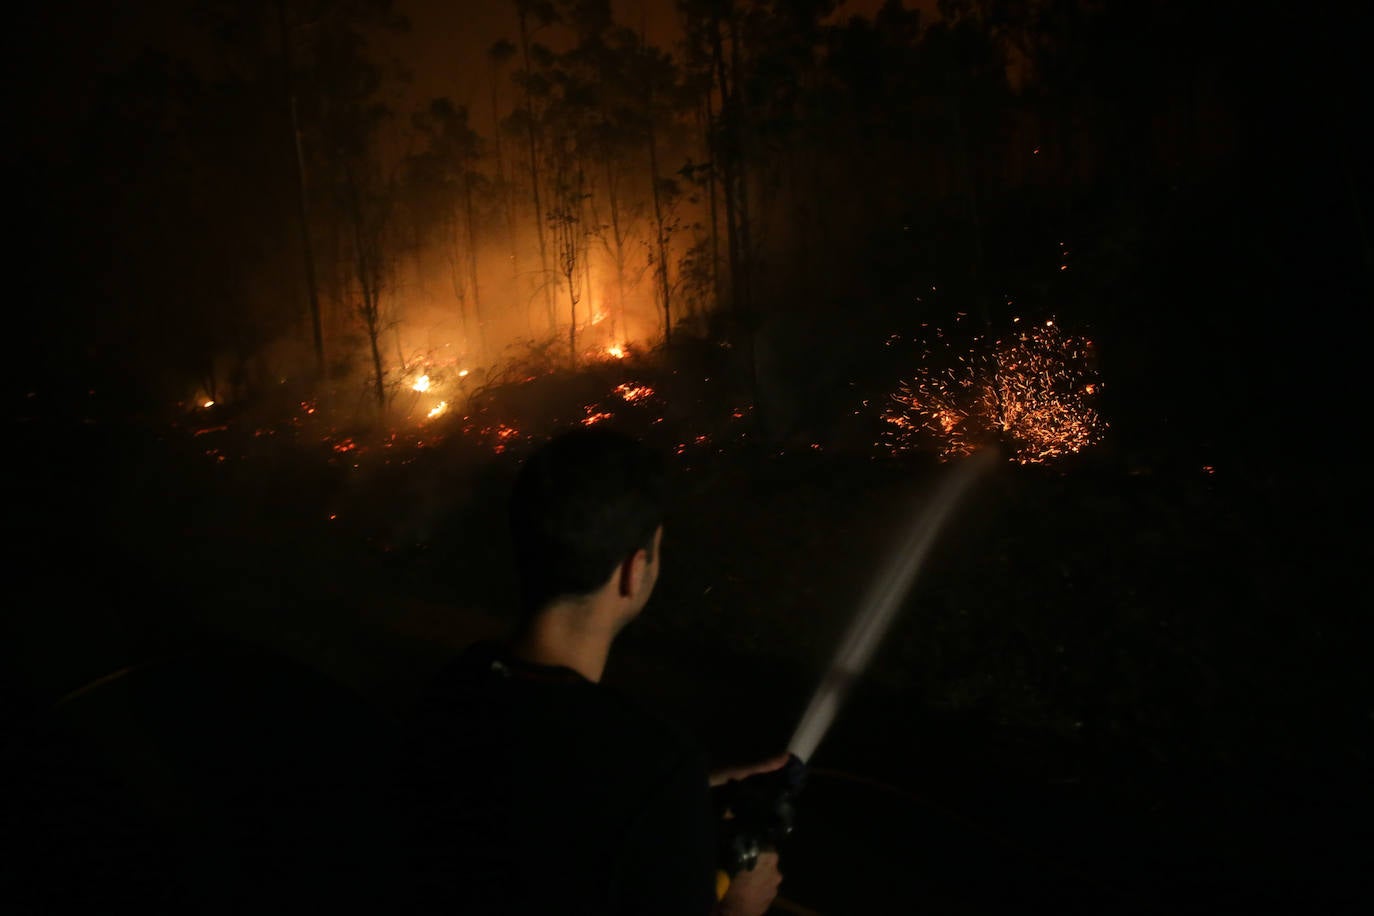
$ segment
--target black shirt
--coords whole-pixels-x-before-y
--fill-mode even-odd
[[[704,756],[687,737],[612,688],[589,681],[570,669],[539,666],[519,661],[498,646],[486,643],[475,646],[442,671],[415,721],[408,762],[412,821],[407,840],[421,911],[478,914],[642,914],[706,916],[714,905],[715,823]]]

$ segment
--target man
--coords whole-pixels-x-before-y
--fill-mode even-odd
[[[659,916],[761,916],[773,902],[781,879],[773,852],[733,878],[718,900],[716,872],[717,820],[709,785],[780,766],[787,757],[711,777],[700,752],[689,738],[601,681],[613,641],[644,607],[660,575],[666,476],[658,455],[631,438],[598,427],[566,433],[537,450],[521,468],[511,495],[510,518],[522,609],[512,640],[475,645],[442,672],[419,718],[412,754],[417,771],[413,809],[417,812],[410,850],[417,871],[421,910],[458,913],[655,914]]]

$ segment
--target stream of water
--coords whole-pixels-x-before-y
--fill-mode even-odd
[[[985,449],[954,465],[916,512],[885,565],[880,570],[859,608],[825,675],[820,682],[788,745],[789,751],[803,761],[809,760],[834,721],[853,682],[861,675],[911,589],[930,550],[947,521],[972,483],[997,461],[996,449]]]

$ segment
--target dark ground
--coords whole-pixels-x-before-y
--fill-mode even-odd
[[[1342,536],[1341,519],[1358,494],[1338,473],[1302,475],[1233,454],[1146,454],[1113,440],[1093,456],[1058,470],[1004,465],[980,480],[943,534],[898,621],[815,757],[786,867],[785,907],[828,914],[899,913],[1354,912],[1369,893],[1370,712],[1362,604],[1340,584],[1368,547]],[[469,639],[501,631],[509,584],[499,509],[512,458],[481,459],[461,441],[419,452],[409,464],[355,471],[327,461],[327,449],[275,446],[239,460],[212,463],[191,431],[96,423],[71,428],[35,421],[27,426],[27,536],[17,543],[18,589],[9,616],[6,714],[22,761],[31,723],[57,716],[85,736],[60,746],[61,778],[124,785],[118,765],[175,767],[177,742],[234,747],[231,784],[291,746],[346,760],[378,735],[362,726],[404,711],[425,675]],[[607,677],[689,726],[720,762],[751,760],[783,747],[888,543],[946,469],[925,457],[892,462],[844,445],[822,451],[746,449],[684,457],[660,590],[645,617],[625,635]],[[38,856],[8,877],[21,889],[37,875],[62,886],[81,854],[31,825],[18,837]],[[94,794],[84,816],[121,836],[141,817]],[[134,671],[62,703],[73,690],[132,665]],[[224,685],[263,684],[248,700]],[[138,721],[111,734],[100,722]],[[152,778],[152,798],[172,791]]]
[[[1062,469],[1001,467],[980,482],[946,530],[887,640],[817,753],[787,863],[786,900],[822,914],[1363,912],[1371,898],[1370,778],[1374,712],[1368,635],[1369,487],[1361,445],[1364,329],[1374,263],[1340,176],[1315,169],[1293,182],[1278,154],[1249,173],[1155,196],[1143,215],[1112,213],[1119,201],[1082,202],[1071,280],[1038,296],[1072,323],[1090,322],[1101,346],[1112,434],[1102,448]],[[328,761],[364,759],[387,715],[404,710],[426,674],[471,639],[500,631],[511,588],[498,507],[511,467],[454,437],[399,464],[351,470],[315,438],[252,440],[246,421],[202,438],[161,418],[129,419],[98,384],[54,400],[47,381],[8,405],[11,595],[5,615],[4,714],[10,754],[28,762],[36,724],[64,720],[73,727],[40,771],[120,863],[141,864],[151,810],[197,810],[201,782],[177,777],[176,748],[235,749],[207,778],[218,810],[199,829],[233,821],[256,772],[271,786],[278,747],[301,749],[301,773],[337,773]],[[782,447],[687,456],[660,589],[645,617],[625,635],[607,677],[685,723],[722,763],[772,754],[784,745],[893,535],[942,470],[931,459],[875,460],[869,427],[799,423]],[[891,391],[892,376],[860,343],[826,361],[839,336],[817,335],[793,354],[799,370],[779,387],[822,417],[844,417],[863,393]],[[4,861],[2,889],[80,898],[85,849],[24,816],[7,824],[24,855]],[[12,809],[35,815],[33,782],[9,779]],[[1006,223],[1008,239],[1056,239],[1061,227]],[[231,861],[201,882],[244,887],[242,878]],[[680,426],[720,414],[686,407]],[[206,460],[212,445],[232,460]]]

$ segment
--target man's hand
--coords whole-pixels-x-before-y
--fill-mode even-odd
[[[777,896],[782,879],[782,875],[778,867],[779,861],[777,853],[772,850],[760,853],[753,869],[739,871],[733,876],[724,895],[716,907],[715,916],[762,916],[769,910]]]
[[[784,753],[778,756],[754,764],[720,769],[710,774],[709,781],[712,788],[719,787],[732,780],[741,780],[753,775],[774,771],[780,769],[788,763],[790,758],[790,753]]]

